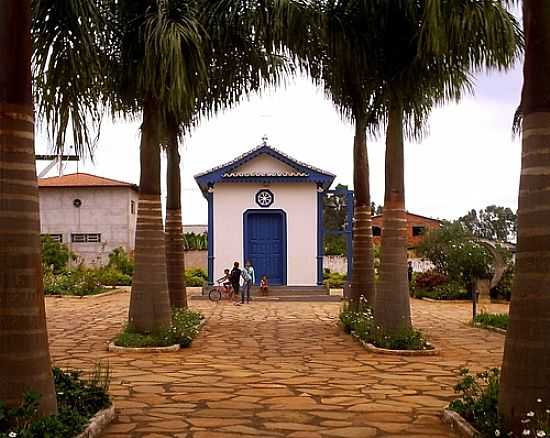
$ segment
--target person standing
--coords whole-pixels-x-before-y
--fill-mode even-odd
[[[235,261],[234,264],[232,271],[231,269],[230,278],[231,284],[233,288],[233,290],[237,300],[238,300],[239,291],[240,287],[241,269],[239,267],[239,262]]]
[[[249,266],[244,266],[246,267],[242,270],[241,275],[243,279],[243,284],[241,294],[241,304],[245,304],[245,293],[246,295],[246,303],[250,303],[250,290],[252,282],[252,277],[249,272],[248,267]]]
[[[411,283],[413,278],[413,270],[412,261],[408,261],[408,282]]]

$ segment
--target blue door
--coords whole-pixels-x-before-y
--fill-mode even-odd
[[[244,247],[245,261],[250,260],[254,266],[256,278],[256,284],[258,284],[262,276],[267,275],[269,285],[281,285],[286,284],[286,225],[283,211],[271,211],[249,211],[245,213],[244,220]]]

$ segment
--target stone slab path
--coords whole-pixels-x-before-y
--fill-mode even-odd
[[[436,303],[413,300],[413,313],[416,326],[424,330],[432,342],[443,349],[440,357],[395,357],[369,353],[337,326],[339,303],[254,303],[244,306],[191,301],[192,306],[202,311],[209,320],[191,348],[174,353],[150,354],[116,354],[107,352],[107,345],[123,324],[127,314],[128,293],[109,296],[83,300],[47,298],[46,304],[52,356],[57,366],[88,370],[99,360],[108,361],[112,370],[111,392],[119,414],[118,420],[106,430],[105,437],[184,437],[207,438],[258,437],[322,438],[405,437],[414,438],[455,436],[439,421],[439,413],[452,397],[458,370],[464,366],[477,370],[500,365],[504,338],[500,334],[466,326],[471,310],[468,304]],[[506,312],[506,305],[493,305],[491,311]]]

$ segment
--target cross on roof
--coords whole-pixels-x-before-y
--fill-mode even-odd
[[[261,140],[262,140],[263,144],[263,145],[267,145],[268,138],[267,135],[264,135]]]

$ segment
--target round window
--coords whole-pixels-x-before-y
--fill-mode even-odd
[[[272,205],[274,201],[274,197],[273,193],[269,190],[265,189],[262,189],[256,193],[256,202],[260,207],[264,208],[268,207]]]
[[[74,207],[78,208],[82,205],[82,201],[81,200],[77,198],[78,199],[74,199],[73,202]]]

